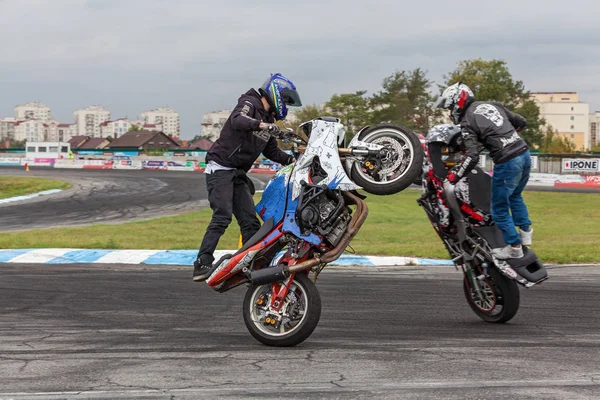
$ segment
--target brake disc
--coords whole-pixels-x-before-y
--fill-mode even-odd
[[[380,176],[386,176],[390,173],[395,171],[401,165],[404,158],[404,154],[402,149],[402,145],[398,141],[390,139],[386,137],[382,137],[374,140],[371,142],[382,146],[386,149],[389,149],[391,146],[392,151],[388,150],[388,154],[386,158],[382,159],[383,167],[379,172]],[[397,158],[394,160],[389,160],[395,156],[393,155],[397,155]],[[393,163],[388,166],[389,163]]]

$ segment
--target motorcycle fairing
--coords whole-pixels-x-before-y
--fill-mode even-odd
[[[267,184],[265,188],[260,202],[256,205],[255,209],[263,221],[273,218],[277,223],[281,221],[286,207],[286,200],[288,189],[288,185],[294,165],[292,164],[280,169]]]
[[[293,185],[292,190],[292,200],[297,200],[301,192],[302,188],[301,182],[311,183],[310,176],[310,167],[317,156],[321,166],[328,176],[318,184],[325,185],[332,189],[336,188],[345,191],[350,191],[362,188],[355,184],[348,176],[342,165],[341,160],[339,156],[337,140],[339,131],[343,129],[343,124],[336,122],[316,119],[312,121],[312,128],[306,150],[298,160],[292,173],[291,180]]]
[[[254,237],[258,237],[260,239],[251,245],[252,239],[243,247],[230,257],[221,259],[217,268],[206,281],[209,286],[216,290],[220,290],[234,274],[246,267],[250,266],[256,254],[267,247],[279,240],[283,234],[282,229],[282,225],[280,223],[267,234],[268,229],[256,233]],[[261,240],[262,236],[265,238]]]
[[[523,246],[524,257],[517,259],[499,260],[494,257],[495,262],[503,273],[511,278],[516,280],[527,287],[533,286],[535,284],[548,278],[547,271],[539,259],[534,251],[530,248]],[[474,231],[481,236],[487,241],[491,248],[500,248],[506,246],[502,233],[496,225],[491,226],[473,227]]]

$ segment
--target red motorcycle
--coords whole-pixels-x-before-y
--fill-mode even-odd
[[[508,321],[516,315],[521,301],[517,283],[528,288],[545,281],[548,277],[545,267],[531,248],[524,246],[524,257],[519,259],[498,260],[492,253],[491,249],[505,246],[502,233],[494,223],[490,212],[491,194],[491,177],[478,166],[455,185],[443,184],[435,170],[450,168],[462,157],[460,144],[452,141],[460,132],[460,127],[449,124],[434,126],[425,138],[420,137],[425,152],[422,181],[423,193],[417,202],[426,212],[434,229],[444,244],[456,266],[460,268],[464,275],[463,285],[465,297],[473,311],[484,321],[500,323]],[[430,150],[436,147],[440,154],[431,154]]]

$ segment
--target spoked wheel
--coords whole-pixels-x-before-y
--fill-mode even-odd
[[[470,306],[479,317],[486,322],[503,323],[508,321],[514,317],[518,311],[520,300],[519,290],[516,282],[506,277],[494,268],[488,271],[489,277],[479,282],[480,296],[467,284],[467,277],[464,278],[463,283],[464,293]]]
[[[310,336],[319,322],[321,310],[321,301],[319,293],[316,287],[306,274],[302,273],[296,275],[291,283],[289,292],[280,310],[276,311],[271,309],[270,305],[273,294],[271,285],[251,285],[246,294],[243,307],[243,314],[245,323],[252,336],[265,345],[283,347],[294,346],[302,342]]]
[[[366,129],[359,135],[359,140],[383,146],[384,150],[383,157],[371,158],[354,163],[351,172],[351,179],[370,193],[380,195],[387,195],[399,192],[410,186],[421,175],[423,158],[423,152],[419,138],[415,133],[406,128],[399,125],[387,124],[380,124]]]

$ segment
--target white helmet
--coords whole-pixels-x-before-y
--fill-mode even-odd
[[[452,120],[455,124],[459,124],[460,120],[466,109],[474,100],[474,94],[468,86],[460,82],[458,82],[445,89],[441,96],[436,100],[435,108],[441,108],[450,110]]]

